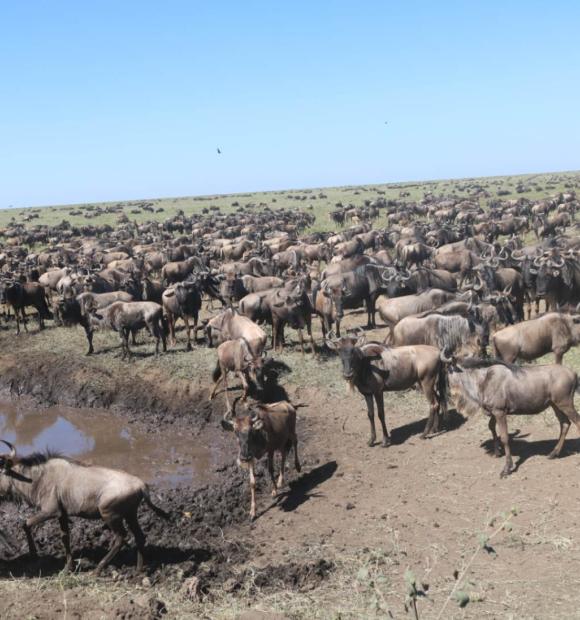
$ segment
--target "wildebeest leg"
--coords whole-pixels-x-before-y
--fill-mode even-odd
[[[274,454],[273,450],[268,452],[267,460],[268,470],[271,480],[273,489],[271,493],[272,497],[276,497],[277,493],[277,485],[275,476],[274,471],[274,464],[273,462],[274,458]]]
[[[256,484],[254,468],[254,464],[252,461],[249,465],[249,476],[251,499],[250,514],[250,518],[253,520],[256,516],[256,507],[255,490]]]
[[[336,334],[337,338],[341,338],[340,329],[341,318],[340,320],[337,316],[336,323]]]
[[[29,548],[30,555],[33,557],[37,557],[37,551],[33,536],[32,535],[32,528],[41,523],[55,517],[55,511],[42,511],[27,519],[23,525]]]
[[[183,319],[186,327],[187,341],[187,351],[191,351],[192,350],[191,337],[191,328],[188,317],[184,314]]]
[[[549,453],[548,458],[553,459],[559,456],[563,447],[565,440],[567,434],[570,427],[570,421],[565,413],[559,409],[553,404],[552,407],[560,424],[560,435],[557,443],[554,449]]]
[[[135,346],[137,346],[136,337],[137,331],[139,330],[135,329],[131,329],[132,343]],[[152,336],[154,335],[152,334],[151,334]]]
[[[24,327],[25,332],[28,332],[27,323],[26,312],[25,307],[22,307],[21,310],[22,319]]]
[[[376,440],[376,433],[374,415],[374,406],[373,395],[372,394],[368,395],[364,395],[367,407],[367,413],[369,420],[371,431],[370,438],[368,442],[368,446],[371,447],[373,446]]]
[[[555,359],[555,363],[561,365],[563,360],[563,356],[565,353],[565,351],[564,351],[560,349],[554,351]]]
[[[148,330],[155,339],[156,343],[155,348],[155,355],[159,355],[159,345],[161,337],[162,329],[158,321],[154,319],[151,323],[147,323]]]
[[[222,369],[222,379],[224,387],[225,395],[227,406],[227,412],[231,412],[231,405],[229,399],[228,391],[229,389],[227,381],[228,370],[226,369]]]
[[[69,521],[67,516],[68,515],[64,514],[59,517],[59,522],[62,534],[62,540],[65,551],[65,570],[67,571],[73,569],[73,560],[71,551],[70,540],[70,534]]]
[[[430,407],[429,416],[424,430],[420,437],[424,440],[429,434],[437,432],[439,420],[439,409],[437,396],[435,392],[435,382],[438,378],[436,377],[424,380],[421,386],[423,393],[429,399]]]
[[[136,568],[137,572],[141,572],[143,569],[144,561],[145,537],[138,522],[137,513],[125,516],[125,518],[129,529],[134,537],[137,550],[137,563]]]
[[[492,438],[494,450],[494,457],[501,457],[500,444],[499,439],[496,430],[496,418],[492,415],[490,415],[489,424],[488,422],[488,427],[492,435]]]
[[[242,371],[237,372],[237,373],[240,378],[242,382],[243,387],[243,391],[242,402],[246,402],[248,394],[249,390],[249,383],[248,383],[246,375],[244,371]]]
[[[307,320],[306,326],[307,328],[307,332],[310,338],[312,349],[312,354],[316,356],[316,347],[312,332],[312,323],[310,318],[308,319]]]
[[[167,319],[169,327],[170,333],[170,341],[172,346],[176,346],[175,331],[175,318],[173,314],[168,312],[167,315]]]
[[[20,325],[19,310],[20,309],[16,308],[14,310],[16,321],[16,325],[17,329],[16,334],[19,335],[20,333]]]
[[[294,450],[294,454],[295,468],[297,472],[301,472],[301,465],[299,461],[297,446],[298,445],[298,441],[296,436],[292,437],[292,442]]]
[[[491,413],[496,419],[497,426],[499,431],[499,436],[504,449],[506,461],[503,469],[500,475],[501,478],[504,478],[511,474],[513,470],[513,462],[509,442],[509,437],[507,423],[507,417],[504,411],[495,411]]]
[[[285,466],[287,454],[287,445],[281,451],[281,467],[278,479],[277,485],[279,489],[285,487],[284,473],[285,475]]]
[[[93,336],[94,332],[91,330],[89,326],[85,325],[84,328],[85,332],[89,345],[89,349],[86,355],[90,355],[94,353],[93,342]]]
[[[377,403],[377,411],[378,415],[381,425],[383,434],[382,447],[386,447],[390,446],[391,442],[386,425],[385,421],[384,404],[384,395],[382,391],[375,394],[375,398]]]
[[[121,549],[125,541],[126,531],[120,518],[119,517],[111,518],[105,518],[103,515],[105,522],[113,534],[114,538],[113,543],[109,551],[97,566],[95,572],[98,576],[104,568],[108,565]]]
[[[370,298],[366,298],[365,301],[365,305],[367,313],[367,328],[371,329],[372,327],[373,329],[372,312],[372,304]]]
[[[298,329],[299,341],[300,342],[301,354],[303,355],[305,354],[304,347],[304,341],[302,329]]]

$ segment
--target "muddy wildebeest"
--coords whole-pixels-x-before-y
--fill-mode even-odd
[[[239,450],[238,463],[241,467],[247,468],[249,472],[251,496],[250,519],[256,518],[255,477],[255,462],[267,454],[268,460],[268,469],[273,486],[272,497],[276,496],[279,489],[284,486],[284,472],[287,453],[293,448],[295,467],[297,473],[301,471],[297,448],[298,441],[296,433],[296,409],[288,402],[284,401],[268,404],[256,404],[254,409],[247,411],[242,415],[236,415],[236,398],[233,409],[232,419],[225,417],[222,421],[222,426],[225,430],[234,432],[237,440]],[[275,478],[273,460],[275,452],[279,452],[281,456],[281,467],[278,482]]]
[[[576,372],[561,365],[548,365],[520,367],[497,360],[466,359],[459,365],[445,351],[442,355],[442,361],[449,363],[448,376],[450,389],[460,393],[464,404],[471,404],[483,409],[490,418],[489,427],[493,438],[495,455],[499,456],[499,445],[496,424],[505,453],[506,461],[500,477],[506,477],[514,471],[509,442],[507,423],[507,415],[531,415],[540,413],[551,405],[560,424],[560,435],[554,450],[549,454],[549,458],[554,458],[560,455],[570,425],[573,421],[580,432],[580,418],[574,406],[574,394],[578,386],[578,378]]]
[[[229,340],[233,340],[239,338],[245,339],[253,355],[260,356],[264,349],[267,339],[266,333],[261,328],[248,318],[239,314],[234,308],[229,308],[209,320],[205,326],[207,344],[211,347]]]
[[[25,309],[31,306],[36,309],[40,330],[44,329],[44,319],[53,317],[47,303],[45,288],[37,282],[21,282],[9,279],[3,281],[3,296],[6,303],[13,308],[16,319],[16,333],[20,335],[20,318],[23,322],[25,331],[28,331]]]
[[[189,318],[193,318],[193,326],[194,334],[197,334],[197,327],[199,312],[201,308],[202,302],[201,294],[197,282],[187,281],[178,283],[166,289],[162,295],[162,305],[168,323],[172,345],[175,346],[176,342],[175,337],[175,323],[177,318],[182,318],[186,326],[187,340],[187,350],[192,350],[191,339],[191,330]]]
[[[102,519],[114,535],[114,541],[109,551],[96,567],[96,574],[100,573],[119,552],[125,541],[126,533],[123,520],[127,525],[134,537],[137,548],[137,570],[142,571],[144,560],[145,537],[139,525],[137,515],[139,504],[143,501],[159,516],[166,519],[170,516],[152,503],[147,486],[141,479],[122,471],[84,464],[51,452],[37,453],[20,458],[11,444],[2,440],[10,449],[10,454],[0,455],[0,466],[2,470],[0,477],[0,497],[23,502],[38,509],[38,513],[24,521],[24,528],[31,556],[36,557],[37,551],[32,532],[32,528],[50,519],[59,519],[66,559],[65,570],[73,569],[73,560],[70,541],[69,518],[77,516],[90,519]]]
[[[219,345],[217,349],[217,363],[212,375],[214,385],[209,397],[209,401],[214,399],[219,383],[223,382],[225,390],[225,394],[228,410],[230,410],[230,404],[228,394],[227,376],[229,372],[233,372],[239,376],[242,382],[244,391],[242,401],[247,399],[249,388],[249,382],[251,381],[260,388],[262,384],[262,370],[264,353],[259,356],[254,356],[244,338],[240,338],[233,340],[229,340]]]
[[[556,313],[549,313],[538,318],[507,327],[495,333],[492,338],[492,343],[495,355],[504,362],[512,363],[519,359],[530,361],[551,352],[555,354],[555,364],[562,364],[563,355],[572,347],[580,344],[580,316],[572,316]]]
[[[430,405],[429,417],[422,438],[438,430],[439,415],[446,412],[446,386],[444,366],[437,348],[425,345],[407,346],[392,348],[383,344],[373,343],[366,344],[365,335],[357,337],[347,336],[336,340],[328,339],[327,345],[338,353],[342,363],[343,377],[358,389],[365,399],[371,431],[368,446],[374,445],[376,438],[373,397],[376,402],[383,434],[382,447],[388,447],[391,442],[385,421],[383,392],[405,390],[419,384]]]
[[[122,354],[123,358],[127,357],[131,352],[129,348],[129,334],[135,330],[146,328],[156,341],[155,355],[159,355],[159,341],[163,342],[163,351],[166,352],[166,332],[162,306],[153,302],[116,302],[104,308],[90,311],[88,318],[91,328],[108,328],[119,333],[122,344]]]

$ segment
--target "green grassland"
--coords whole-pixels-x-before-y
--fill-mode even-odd
[[[121,213],[102,213],[94,216],[95,211],[114,205],[120,206],[130,219],[139,223],[154,220],[162,221],[182,210],[186,215],[201,213],[204,208],[219,207],[222,213],[234,212],[239,206],[251,205],[258,211],[266,206],[273,208],[307,209],[317,217],[311,231],[327,231],[336,226],[328,219],[328,214],[338,202],[362,206],[365,200],[372,200],[380,194],[387,199],[421,200],[425,194],[430,192],[436,195],[453,195],[463,198],[473,198],[475,190],[486,190],[492,199],[498,198],[507,199],[522,197],[533,200],[580,187],[580,171],[567,172],[415,182],[302,189],[206,196],[193,196],[166,198],[148,198],[117,202],[64,205],[0,210],[0,227],[4,227],[13,222],[23,222],[32,212],[40,217],[28,221],[29,226],[40,224],[55,225],[65,219],[74,225],[93,224],[114,224]],[[139,208],[144,204],[149,204],[155,210],[162,208],[161,212],[150,213]],[[488,199],[478,197],[483,207]],[[70,215],[80,209],[82,214]],[[130,213],[137,208],[141,213]],[[94,215],[87,219],[86,214]]]

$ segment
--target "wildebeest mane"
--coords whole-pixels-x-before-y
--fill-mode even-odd
[[[42,465],[53,459],[62,459],[78,465],[85,465],[85,464],[65,456],[57,451],[48,449],[43,452],[41,451],[35,452],[25,456],[18,456],[18,465],[25,467],[32,467]]]

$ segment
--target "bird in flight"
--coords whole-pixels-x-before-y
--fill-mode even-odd
[[[219,147],[216,149],[218,154],[221,154],[222,153]]]

